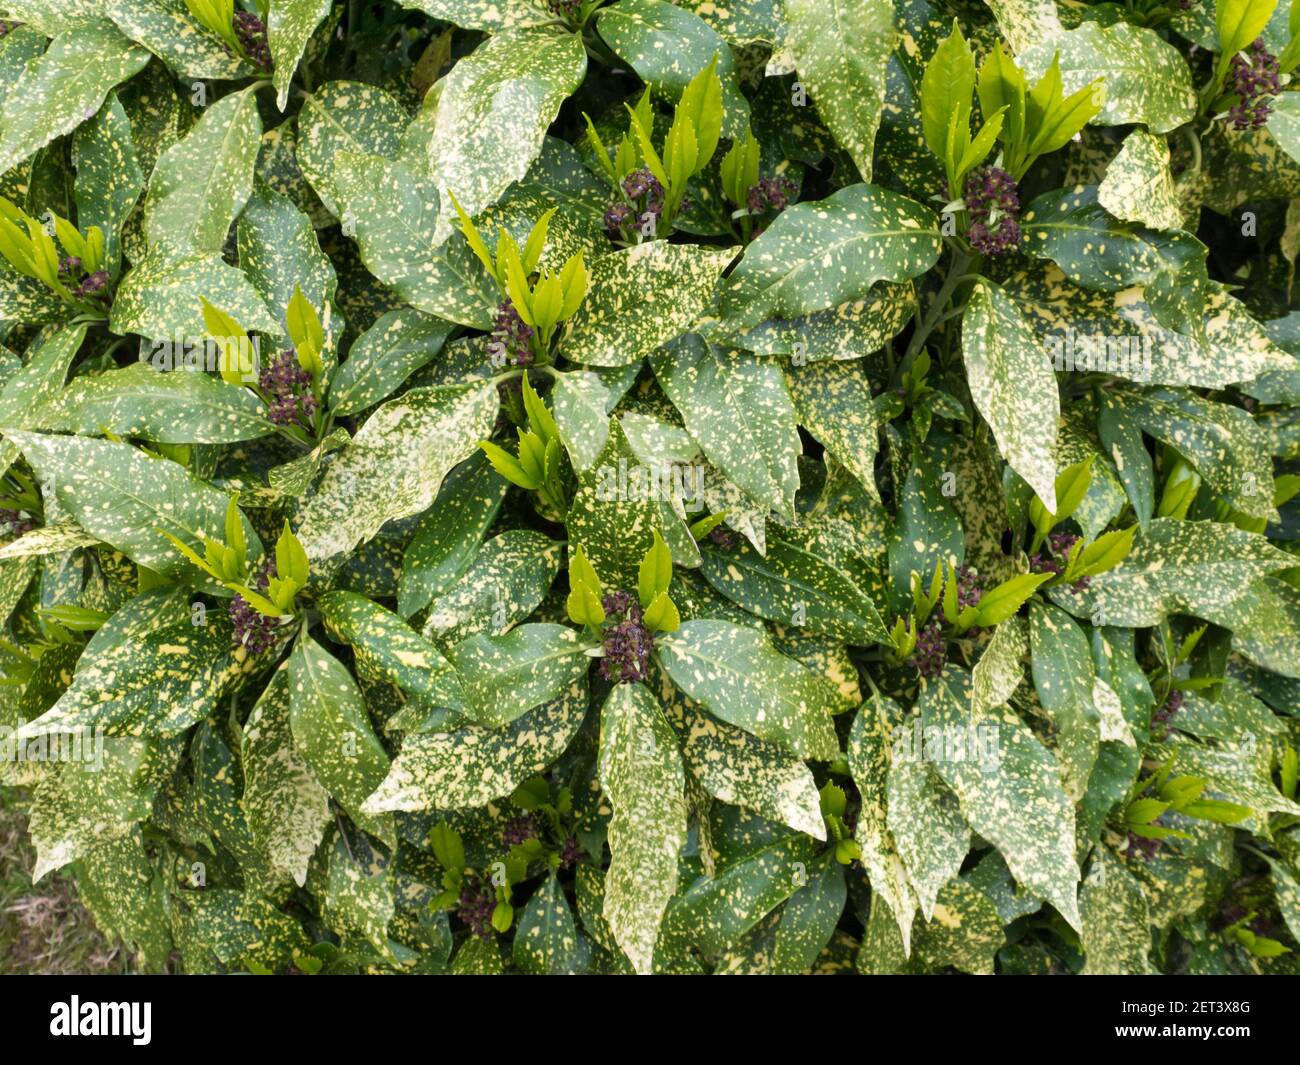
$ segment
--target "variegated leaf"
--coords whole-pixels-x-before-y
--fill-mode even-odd
[[[885,96],[885,68],[894,45],[894,6],[889,0],[785,0],[786,40],[801,79],[825,123],[852,158],[863,181],[872,181],[872,154]]]
[[[1166,138],[1136,127],[1126,138],[1119,153],[1109,164],[1098,194],[1101,205],[1117,218],[1140,223],[1153,229],[1177,229],[1183,225],[1183,213],[1170,167],[1170,153]]]
[[[431,809],[473,809],[509,795],[526,779],[543,771],[563,754],[584,720],[588,702],[587,682],[580,676],[564,692],[526,712],[501,728],[470,725],[447,732],[420,732],[407,734],[385,780],[363,805],[363,812],[374,815],[388,811],[419,811]]]
[[[446,474],[473,451],[478,441],[490,434],[499,402],[494,385],[480,383],[436,388],[414,389],[377,409],[327,468],[323,479],[300,513],[298,536],[311,558],[326,561],[373,537],[386,522],[418,513],[430,505]]]
[[[639,684],[618,684],[613,688],[602,709],[599,772],[600,784],[614,811],[608,831],[612,860],[606,876],[603,914],[618,945],[630,959],[637,973],[652,972],[655,945],[663,913],[676,890],[678,853],[686,839],[687,811],[684,795],[685,773],[676,735],[647,688]]]

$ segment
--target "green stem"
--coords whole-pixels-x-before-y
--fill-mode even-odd
[[[904,363],[908,365],[921,349],[941,320],[953,295],[961,283],[971,277],[966,272],[967,267],[979,257],[975,254],[966,252],[953,244],[952,249],[952,259],[942,287],[931,305],[929,310],[915,331],[904,355]]]

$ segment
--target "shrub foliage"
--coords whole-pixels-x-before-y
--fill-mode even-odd
[[[26,789],[38,874],[68,870],[103,930],[127,942],[139,968],[207,972],[1289,972],[1300,950],[1300,508],[1300,313],[1290,309],[1300,231],[1300,4],[1291,0],[987,0],[384,0],[0,0],[0,519],[1,784]]]

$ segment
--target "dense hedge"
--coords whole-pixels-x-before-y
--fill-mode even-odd
[[[1,782],[27,795],[38,874],[69,873],[102,929],[125,942],[142,971],[1294,973],[1300,936],[1300,314],[1290,310],[1300,231],[1300,40],[1293,1],[811,0],[0,0],[0,460]]]

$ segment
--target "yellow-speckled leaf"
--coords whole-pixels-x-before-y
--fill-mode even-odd
[[[971,713],[971,676],[959,667],[948,666],[940,677],[926,684],[919,701],[925,728],[957,729],[958,750],[945,741],[943,756],[932,764],[957,795],[962,811],[973,830],[998,847],[1017,882],[1051,902],[1074,929],[1080,928],[1077,898],[1079,871],[1075,856],[1074,806],[1061,788],[1059,763],[1017,717],[1006,708],[977,717]]]
[[[439,243],[435,235],[440,199],[436,185],[431,179],[415,174],[401,164],[378,156],[359,156],[344,152],[337,157],[334,177],[345,232],[355,235],[367,269],[419,310],[481,329],[490,329],[499,295],[494,282],[458,233]]]
[[[299,753],[326,790],[363,828],[373,829],[374,820],[361,814],[361,806],[386,777],[390,760],[372,727],[365,703],[348,669],[304,632],[298,639],[289,660],[290,721],[294,750]]]
[[[711,547],[704,551],[700,572],[716,590],[751,613],[814,634],[827,636],[856,646],[867,646],[889,639],[874,602],[846,572],[816,552],[814,544],[800,544],[799,537],[768,537],[765,553],[761,555],[746,543],[727,550]]]
[[[44,875],[85,856],[102,845],[131,836],[137,823],[149,817],[159,782],[173,769],[182,751],[176,744],[156,745],[136,738],[103,738],[101,769],[91,772],[84,763],[69,761],[54,763],[35,789],[31,806],[29,832],[38,853],[31,879],[38,882]]]
[[[1029,645],[1024,620],[1014,615],[997,626],[980,659],[976,662],[972,674],[972,714],[983,717],[989,711],[1006,703],[1024,679],[1023,657],[1028,653]]]
[[[547,594],[560,568],[562,545],[539,532],[513,528],[484,543],[472,561],[456,581],[432,601],[423,630],[424,637],[444,643],[455,643],[471,635],[483,632],[500,634],[530,615]]]
[[[1231,617],[1235,605],[1257,579],[1295,564],[1293,557],[1275,548],[1265,537],[1240,530],[1234,526],[1207,521],[1185,521],[1160,517],[1138,532],[1131,553],[1114,569],[1092,577],[1090,587],[1078,594],[1054,590],[1052,598],[1078,616],[1092,617],[1094,623],[1127,627],[1157,626],[1169,613],[1184,613],[1210,621]]]
[[[291,301],[297,288],[301,289],[309,304],[319,312],[326,302],[333,300],[337,287],[335,268],[329,258],[322,252],[310,219],[287,198],[259,185],[247,202],[237,224],[237,242],[240,266],[278,321]],[[331,328],[336,335],[341,330],[335,314]]]
[[[582,968],[582,947],[568,902],[556,872],[552,871],[545,881],[533,894],[519,915],[513,942],[513,961],[524,975],[572,975]]]
[[[406,618],[427,606],[431,598],[446,591],[472,561],[503,500],[508,484],[491,467],[484,454],[478,451],[448,475],[433,506],[421,520],[405,550],[398,593],[398,612]]]
[[[675,104],[693,77],[717,55],[716,75],[721,82],[723,114],[722,137],[742,138],[748,125],[750,107],[740,91],[735,60],[729,46],[709,24],[696,14],[666,0],[620,0],[615,4],[601,9],[596,23],[601,38],[658,94]]]
[[[1107,403],[1118,405],[1123,415],[1149,435],[1169,445],[1198,471],[1210,489],[1243,513],[1276,521],[1278,516],[1273,500],[1272,464],[1266,438],[1249,413],[1240,407],[1208,400],[1183,390],[1153,389],[1143,393],[1127,390],[1113,392]]]
[[[29,67],[22,81],[21,91],[8,94],[0,111],[0,173],[6,172],[50,142],[71,131],[99,110],[110,90],[144,68],[150,54],[124,37],[110,22],[97,20],[55,37],[43,56]]]
[[[656,657],[676,686],[716,716],[761,738],[781,745],[800,758],[826,760],[835,757],[839,749],[831,717],[835,697],[829,683],[775,650],[764,633],[722,621],[700,619],[686,622],[674,633],[661,635],[656,644]]]
[[[199,371],[159,372],[141,361],[97,375],[77,375],[60,394],[52,396],[33,420],[33,428],[90,435],[106,432],[164,443],[226,443],[268,436],[275,428],[266,417],[263,403],[246,389]]]
[[[863,180],[871,181],[874,142],[884,103],[886,66],[894,44],[894,8],[891,0],[785,0],[786,40],[800,78],[820,116],[840,144],[852,158]]]
[[[128,443],[11,431],[5,435],[16,444],[51,489],[60,506],[90,534],[122,551],[132,560],[165,575],[193,574],[192,565],[156,530],[163,529],[201,551],[199,536],[221,537],[228,500],[227,494],[195,478],[187,469],[167,459],[148,457]],[[250,558],[261,551],[255,532],[244,522]]]
[[[77,173],[76,184],[77,218],[81,231],[88,231],[90,226],[99,226],[104,236],[106,269],[116,277],[120,258],[120,232],[143,190],[145,178],[132,137],[132,126],[122,105],[115,94],[111,94],[96,118],[78,128],[74,141],[74,161]]]
[[[877,186],[858,184],[845,187],[823,200],[797,204],[784,211],[748,248],[729,280],[723,299],[723,315],[736,326],[751,326],[771,317],[798,317],[863,298],[878,280],[901,282],[922,274],[936,263],[941,245],[934,213],[913,200]]]
[[[1054,0],[986,0],[987,5],[993,12],[999,29],[1014,54],[1018,55],[1036,44],[1049,44],[1058,39],[1064,31]]]
[[[917,907],[917,901],[896,843],[888,825],[888,781],[892,762],[891,741],[894,724],[902,719],[902,711],[892,700],[878,698],[865,701],[854,719],[847,745],[848,763],[861,797],[861,804],[854,836],[862,851],[861,861],[871,882],[873,893],[881,895],[898,923],[905,953],[911,953],[911,928]]]
[[[692,328],[711,308],[721,273],[734,256],[733,249],[653,241],[597,257],[589,266],[590,279],[587,298],[569,323],[560,350],[569,361],[586,365],[615,367],[634,364],[658,347]]]
[[[347,591],[331,591],[319,600],[322,617],[331,637],[352,646],[357,657],[406,691],[426,699],[434,706],[458,708],[463,699],[451,666],[438,649],[414,631],[397,615],[359,594]]]
[[[678,854],[687,837],[687,809],[684,795],[685,774],[676,736],[649,690],[642,684],[616,684],[602,709],[599,769],[600,784],[614,811],[608,832],[612,859],[606,878],[603,913],[615,940],[640,974],[652,971],[654,949],[663,913],[676,888]]]
[[[589,699],[586,677],[579,677],[561,694],[528,711],[499,729],[471,725],[448,732],[420,732],[407,734],[384,782],[362,807],[365,813],[376,814],[388,811],[420,811],[432,809],[473,809],[511,794],[520,783],[547,768],[563,754],[584,720]]]
[[[448,656],[460,676],[470,714],[479,725],[498,728],[508,725],[538,705],[558,697],[585,676],[592,660],[586,653],[590,645],[576,630],[550,623],[528,623],[500,636],[480,634],[469,637],[449,650]]]
[[[805,835],[791,835],[773,842],[714,876],[702,876],[671,901],[664,923],[664,934],[659,943],[696,947],[706,954],[718,954],[741,938],[785,900],[808,883],[816,844]]]
[[[616,391],[606,385],[598,373],[577,370],[557,375],[549,399],[560,436],[576,470],[585,470],[593,464],[608,440],[608,418],[618,397]]]
[[[641,559],[652,544],[656,529],[668,544],[677,565],[698,566],[701,555],[683,520],[674,510],[669,492],[664,491],[663,479],[655,476],[655,467],[637,457],[618,417],[610,417],[607,444],[593,464],[579,475],[578,488],[565,521],[571,544],[581,544],[603,582],[616,588],[635,589]],[[695,475],[691,467],[675,471],[692,482]]]
[[[326,844],[318,861],[314,863],[308,885],[310,891],[319,900],[323,922],[346,941],[358,936],[390,963],[398,962],[387,932],[396,910],[394,872],[391,861],[384,858],[365,839],[348,840],[336,832]]]
[[[1214,282],[1206,295],[1205,340],[1164,328],[1156,318],[1140,285],[1114,293],[1088,292],[1069,281],[1055,265],[1042,265],[1016,271],[1003,281],[1003,291],[1013,299],[1034,330],[1051,363],[1059,360],[1063,369],[1095,370],[1146,383],[1214,388],[1254,379],[1271,370],[1292,371],[1295,360],[1272,343],[1264,329],[1252,319],[1243,304]]]
[[[401,144],[401,135],[409,120],[407,112],[395,98],[380,88],[359,82],[333,81],[322,86],[305,101],[298,117],[297,161],[302,171],[325,206],[336,217],[342,216],[338,183],[340,165],[345,155],[396,158]]]
[[[151,257],[180,259],[222,252],[230,226],[249,198],[262,131],[255,92],[247,90],[227,96],[207,108],[191,131],[161,156],[151,177],[148,197],[145,203],[145,232]],[[205,162],[196,167],[197,158]]]
[[[180,77],[198,79],[235,80],[255,75],[256,69],[251,63],[236,55],[213,33],[199,23],[191,14],[184,0],[109,0],[103,13],[110,17],[121,32],[159,57]]]
[[[716,335],[733,346],[762,355],[790,355],[805,362],[860,359],[877,351],[902,330],[916,310],[912,285],[882,282],[872,286],[865,296],[825,310],[795,318],[773,318],[753,326],[732,330],[726,322],[710,327],[710,335]]]
[[[1196,97],[1187,63],[1175,48],[1150,29],[1122,22],[1108,27],[1089,21],[1052,39],[1034,45],[1018,57],[1031,84],[1043,75],[1058,52],[1063,90],[1067,97],[1102,77],[1106,98],[1101,111],[1092,121],[1098,125],[1146,124],[1155,133],[1166,133],[1191,120],[1196,110]]]
[[[1147,902],[1141,884],[1128,873],[1122,862],[1105,847],[1098,847],[1094,852],[1080,891],[1081,936],[1086,965],[1083,972],[1090,975],[1147,975],[1152,971],[1148,958],[1151,942]]]
[[[781,0],[680,0],[679,6],[692,10],[713,27],[727,40],[733,44],[748,44],[759,40],[769,44],[779,41],[782,31]]]
[[[1295,653],[1300,644],[1300,590],[1280,578],[1269,577],[1254,583],[1248,595],[1238,601],[1231,613],[1233,617],[1224,619],[1232,630],[1233,648],[1252,661],[1273,672],[1289,677],[1300,677],[1300,657]]]
[[[1116,221],[1099,205],[1097,185],[1082,185],[1043,194],[1028,205],[1021,215],[1025,250],[1039,258],[1053,259],[1071,280],[1089,289],[1111,292],[1137,285],[1144,285],[1144,295],[1160,323],[1186,334],[1204,328],[1206,298],[1210,291],[1206,267],[1207,247],[1183,230],[1163,233]]]
[[[692,332],[654,353],[651,362],[662,389],[683,416],[687,429],[716,468],[753,499],[792,519],[799,480],[797,461],[800,447],[795,410],[778,363],[716,346],[698,334]]]
[[[347,358],[332,377],[330,385],[330,404],[336,415],[356,414],[387,398],[411,374],[436,357],[453,328],[452,324],[408,308],[387,312],[350,346]]]
[[[178,260],[166,255],[150,256],[125,275],[112,306],[110,328],[118,334],[138,333],[155,341],[174,340],[177,335],[193,345],[206,340],[207,332],[202,313],[202,300],[206,299],[231,315],[247,330],[280,335],[283,330],[245,274],[224,261],[219,253]]]
[[[820,808],[816,782],[807,766],[778,747],[707,714],[696,702],[665,682],[660,694],[665,714],[679,734],[684,764],[706,793],[722,802],[745,807],[761,816],[818,839],[825,839],[826,831]]]
[[[303,757],[294,748],[290,724],[289,668],[286,661],[273,673],[271,680],[253,708],[241,733],[241,760],[245,782],[241,804],[250,832],[271,870],[303,887],[310,861],[331,818],[328,795]]]
[[[319,562],[336,556],[373,537],[387,521],[418,513],[430,505],[448,471],[471,454],[479,440],[490,434],[499,403],[495,387],[487,382],[434,388],[413,389],[377,409],[326,470],[323,479],[300,513],[298,536],[310,557]]]
[[[7,17],[27,24],[47,37],[53,37],[68,30],[82,27],[103,17],[103,3],[99,0],[7,0],[2,9]]]
[[[1183,213],[1170,167],[1170,153],[1166,139],[1138,127],[1127,136],[1119,153],[1109,164],[1099,190],[1099,201],[1110,213],[1121,219],[1140,223],[1154,229],[1177,229],[1183,225]]]
[[[1095,674],[1087,637],[1071,617],[1058,607],[1033,600],[1030,605],[1029,623],[1032,675],[1039,701],[1056,730],[1055,752],[1062,766],[1062,782],[1068,796],[1076,801],[1082,798],[1097,759],[1101,736],[1100,712],[1094,700]]]
[[[293,78],[311,35],[331,10],[333,0],[271,0],[267,29],[268,43],[274,63],[273,79],[277,92],[277,105],[282,112],[286,109]]]
[[[860,362],[792,363],[786,371],[786,381],[797,412],[799,423],[854,475],[873,498],[880,498],[875,479],[874,465],[878,442],[878,419],[867,372]]]
[[[1281,148],[1295,161],[1300,161],[1300,98],[1291,92],[1283,93],[1272,101],[1272,113],[1268,121],[1268,130]]]
[[[508,31],[487,40],[453,67],[441,83],[428,145],[429,173],[439,193],[451,190],[471,217],[495,203],[511,184],[522,179],[541,149],[546,131],[565,99],[579,86],[586,71],[586,56],[580,36],[548,27]],[[440,242],[451,229],[451,212],[444,210],[436,237]]]
[[[1056,445],[1060,405],[1056,379],[1046,353],[1014,302],[999,287],[985,280],[976,284],[962,321],[962,344],[967,376],[973,401],[992,429],[1000,451],[1014,470],[1032,487],[1049,511],[1055,510]]]
[[[133,953],[135,961],[143,972],[153,974],[164,973],[173,945],[163,879],[154,867],[138,832],[97,846],[80,860],[75,869],[78,901],[89,910],[100,930],[108,937],[121,939]]]
[[[890,763],[886,788],[886,829],[892,837],[905,870],[916,905],[926,921],[931,918],[938,895],[958,872],[970,848],[970,830],[954,796],[935,770],[938,759],[926,755],[923,725],[919,716],[913,716],[896,725],[890,738]]]
[[[1177,773],[1200,777],[1206,781],[1207,789],[1232,802],[1249,807],[1253,814],[1240,826],[1255,831],[1268,823],[1268,815],[1274,811],[1300,816],[1300,803],[1286,797],[1277,789],[1272,772],[1273,760],[1272,745],[1264,742],[1249,742],[1250,733],[1239,732],[1233,740],[1213,746],[1176,733],[1170,742],[1146,749],[1145,755],[1159,764],[1174,757]]]
[[[478,29],[491,32],[549,25],[556,21],[555,11],[547,0],[400,0],[402,6],[421,11],[433,17],[467,29]]]

